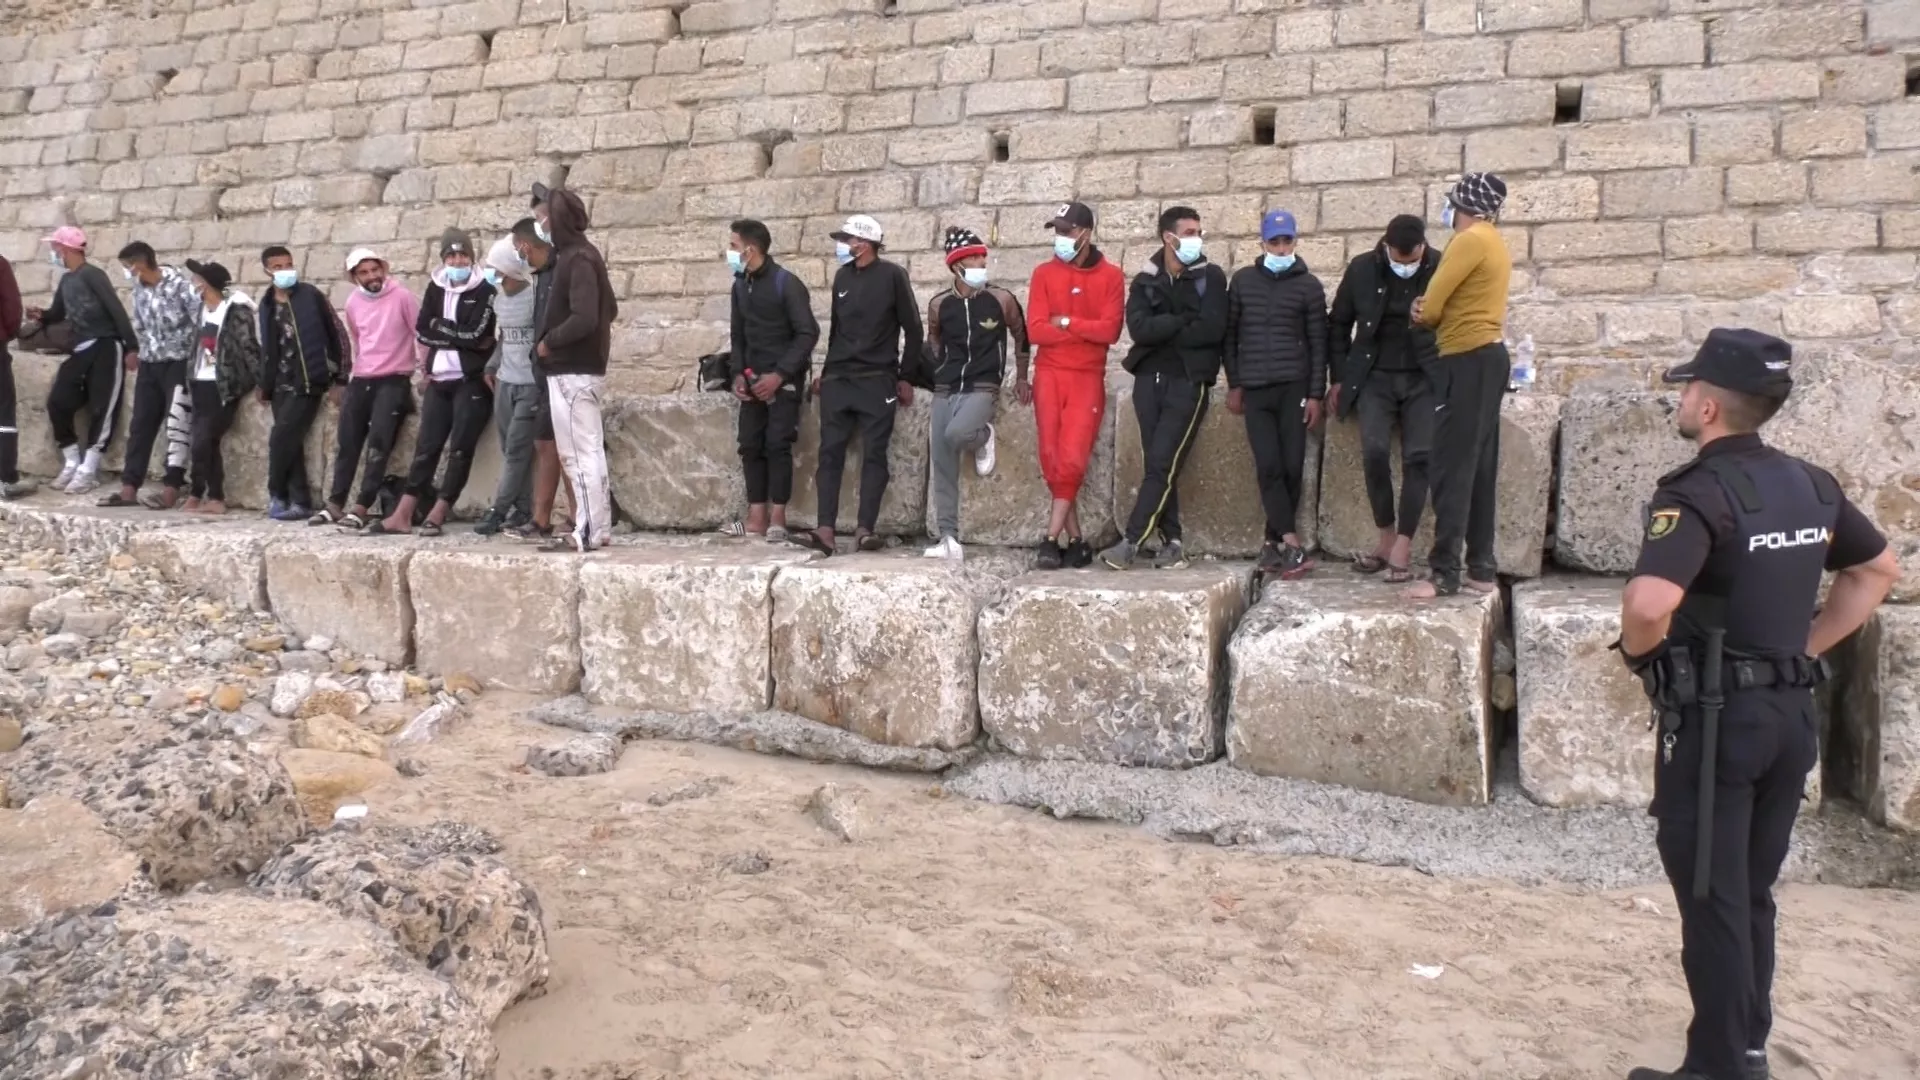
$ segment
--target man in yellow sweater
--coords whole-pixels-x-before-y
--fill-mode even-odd
[[[1508,193],[1506,183],[1491,173],[1468,173],[1450,190],[1441,222],[1454,233],[1423,296],[1414,302],[1412,319],[1437,331],[1439,358],[1429,376],[1437,406],[1430,462],[1431,497],[1436,518],[1429,579],[1412,585],[1405,595],[1416,600],[1456,594],[1462,586],[1461,546],[1464,538],[1466,561],[1465,586],[1480,593],[1498,588],[1494,550],[1495,502],[1501,403],[1510,377],[1510,362],[1503,336],[1512,266],[1511,257],[1493,222]]]

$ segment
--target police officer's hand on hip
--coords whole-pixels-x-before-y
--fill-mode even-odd
[[[1900,571],[1886,541],[1826,471],[1764,445],[1757,431],[1780,409],[1792,389],[1790,345],[1751,330],[1714,329],[1692,361],[1669,370],[1664,381],[1682,385],[1677,428],[1699,448],[1693,461],[1661,478],[1647,510],[1642,551],[1623,595],[1619,651],[1651,696],[1658,738],[1652,815],[1658,820],[1657,846],[1682,916],[1682,962],[1695,1009],[1684,1062],[1677,1072],[1635,1068],[1628,1080],[1765,1080],[1775,951],[1772,888],[1784,860],[1808,773],[1818,763],[1818,734],[1810,690],[1828,674],[1822,654],[1861,626],[1886,596]],[[1824,571],[1837,572],[1825,604],[1815,613]]]

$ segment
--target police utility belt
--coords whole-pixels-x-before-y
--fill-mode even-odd
[[[1649,699],[1664,710],[1677,710],[1707,704],[1702,689],[1711,683],[1702,677],[1703,659],[1687,646],[1672,646],[1640,667],[1636,672]],[[1812,688],[1832,678],[1832,668],[1826,659],[1804,656],[1781,660],[1729,658],[1722,659],[1720,687],[1724,690],[1745,690],[1765,688]]]

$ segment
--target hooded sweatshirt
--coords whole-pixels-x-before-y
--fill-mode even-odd
[[[1031,279],[1027,314],[1029,339],[1036,350],[1035,367],[1070,371],[1105,372],[1109,348],[1119,339],[1124,323],[1127,284],[1123,272],[1095,248],[1083,254],[1085,265],[1049,258],[1035,268]],[[1070,323],[1064,328],[1053,325],[1053,318],[1066,315]]]
[[[199,330],[199,354],[192,367],[193,378],[198,381],[214,383],[223,405],[231,403],[251,392],[256,386],[255,374],[261,362],[256,306],[248,295],[237,289],[229,289],[217,307],[208,310],[202,300],[199,310],[203,321]]]
[[[412,293],[396,279],[388,277],[378,296],[368,294],[364,288],[356,287],[346,304],[346,323],[355,348],[351,378],[368,379],[412,374],[416,356],[415,323],[420,307]]]
[[[547,357],[535,361],[548,375],[606,375],[610,351],[612,322],[619,310],[602,255],[584,236],[590,221],[579,195],[563,187],[550,190],[548,204],[548,226],[554,240],[552,292],[541,324],[537,329],[536,340],[547,347]]]
[[[475,266],[465,281],[457,285],[448,282],[448,267],[443,265],[433,272],[416,321],[416,334],[420,343],[432,349],[429,364],[430,377],[435,381],[474,380],[482,378],[496,344],[494,312],[492,302],[495,291]]]
[[[487,253],[486,266],[499,274],[502,282],[493,299],[498,343],[486,370],[500,382],[517,385],[532,385],[536,380],[532,359],[534,321],[537,290],[531,283],[531,271],[517,256],[510,235],[497,242]],[[510,294],[504,285],[509,280],[520,282],[527,286]]]
[[[118,340],[126,350],[138,352],[139,342],[132,322],[102,268],[84,262],[77,268],[62,274],[55,288],[52,304],[45,310],[41,322],[46,325],[68,322],[77,349],[99,340]]]

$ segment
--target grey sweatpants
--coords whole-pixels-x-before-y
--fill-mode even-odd
[[[986,443],[989,425],[994,417],[997,394],[993,389],[979,389],[964,393],[937,392],[934,397],[932,420],[933,493],[936,524],[936,537],[959,536],[959,479],[962,455],[971,455]]]
[[[531,475],[534,453],[533,445],[540,416],[547,407],[545,388],[539,383],[519,384],[498,381],[494,401],[494,423],[500,441],[504,462],[501,478],[493,502],[493,510],[503,517],[517,509],[522,519],[531,519]]]

